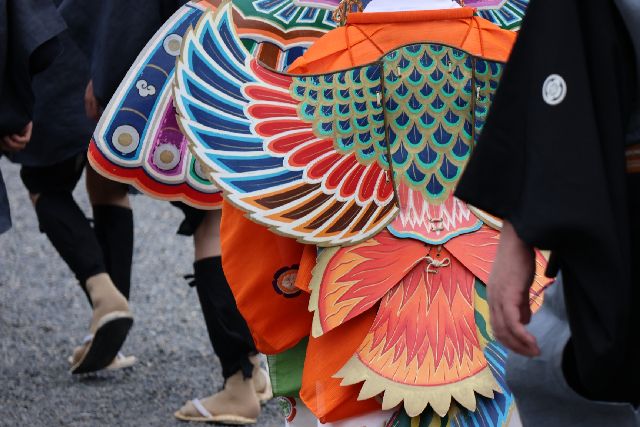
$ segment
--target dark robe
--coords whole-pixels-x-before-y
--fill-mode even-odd
[[[32,90],[35,97],[33,109],[33,132],[31,140],[25,149],[10,156],[12,161],[29,166],[48,166],[64,161],[86,150],[96,123],[86,117],[84,106],[84,95],[86,86],[89,80],[89,57],[86,44],[92,42],[99,2],[92,2],[84,0],[53,0],[58,6],[58,11],[65,21],[67,28],[58,38],[62,51],[48,68],[34,77],[32,83]]]
[[[84,95],[86,86],[89,80],[89,60],[74,41],[69,32],[65,31],[58,37],[63,50],[50,67],[33,77],[32,86],[35,99],[33,110],[33,131],[31,140],[25,149],[9,156],[12,161],[29,166],[46,166],[56,164],[87,150],[88,145],[96,122],[86,117],[84,106]]]
[[[553,251],[552,263],[562,269],[572,338],[570,363],[577,371],[577,379],[589,397],[604,400],[637,401],[639,391],[637,338],[639,333],[637,279],[632,277],[629,210],[624,154],[629,117],[635,105],[637,92],[634,53],[627,31],[613,1],[577,0],[533,0],[504,75],[484,131],[455,195],[471,204],[510,221],[520,237],[531,245]],[[546,84],[547,94],[543,96],[546,81],[552,75],[560,75],[565,83],[554,86]]]
[[[96,2],[85,0],[54,0],[68,28],[58,38],[63,51],[47,69],[33,78],[32,87],[35,98],[33,113],[33,133],[31,141],[24,150],[11,156],[12,161],[29,166],[46,166],[62,162],[86,150],[96,123],[86,117],[84,106],[84,92],[90,77],[89,72],[91,47],[94,42],[96,20],[99,15],[101,2]]]
[[[92,60],[91,73],[95,95],[102,106],[106,106],[140,52],[155,33],[178,8],[185,4],[188,0],[147,0],[143,1],[117,0],[110,0],[103,3],[98,22],[98,33],[96,37]]]
[[[87,58],[91,57],[94,47],[97,33],[97,29],[103,6],[107,1],[75,0],[55,0],[59,13],[67,24],[69,34],[73,39],[77,47],[84,53]]]
[[[636,0],[616,0],[616,2],[625,22],[631,36],[636,55],[636,72],[640,82],[640,1]],[[640,143],[640,84],[638,84],[638,92],[639,96],[635,111],[632,115],[631,122],[627,138],[628,144],[636,144]]]
[[[64,22],[58,15],[51,0],[0,0],[0,137],[20,131],[31,120],[32,112],[33,96],[30,89],[30,76],[46,68],[59,53],[59,46],[55,38],[64,28]],[[9,206],[4,183],[0,172],[0,234],[11,226]]]
[[[60,50],[55,38],[65,27],[64,22],[57,12],[51,0],[0,0],[0,134],[11,134],[19,131],[31,120],[33,97],[30,86],[30,76],[46,68],[58,54]]]

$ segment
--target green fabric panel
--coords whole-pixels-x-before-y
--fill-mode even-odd
[[[298,397],[301,387],[302,375],[307,346],[309,338],[305,338],[290,349],[284,352],[274,355],[268,355],[267,359],[274,396]]]

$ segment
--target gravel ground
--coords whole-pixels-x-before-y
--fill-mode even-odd
[[[90,315],[89,306],[73,276],[44,235],[38,232],[37,219],[18,176],[19,168],[1,159],[0,164],[7,184],[12,211],[13,228],[0,237],[0,426],[185,426],[173,418],[173,413],[188,399],[207,396],[222,386],[220,365],[209,344],[195,290],[189,287],[182,276],[192,271],[193,252],[191,239],[174,235],[181,218],[179,211],[165,203],[142,196],[133,197],[135,221],[135,250],[131,302],[135,323],[123,350],[138,357],[138,363],[131,370],[98,374],[80,378],[69,375],[66,358],[86,333]],[[275,401],[265,405],[257,426],[283,426]],[[86,213],[90,212],[82,181],[74,193]]]

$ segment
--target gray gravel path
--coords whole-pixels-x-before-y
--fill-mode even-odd
[[[207,396],[221,387],[221,369],[208,341],[195,290],[189,287],[182,276],[192,271],[193,252],[191,239],[174,235],[181,218],[179,211],[165,203],[142,196],[133,197],[135,221],[135,249],[131,302],[135,317],[135,323],[123,350],[138,357],[138,365],[125,372],[103,373],[83,378],[72,377],[68,372],[67,356],[87,332],[90,310],[85,297],[68,269],[44,235],[38,232],[36,217],[18,175],[19,168],[0,159],[10,198],[14,225],[10,231],[0,236],[0,426],[187,426],[173,419],[173,413],[188,399]],[[264,408],[257,426],[283,426],[276,402],[271,401]],[[85,212],[89,212],[83,180],[75,193]]]

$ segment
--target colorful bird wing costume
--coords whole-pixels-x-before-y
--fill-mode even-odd
[[[402,404],[409,417],[426,413],[452,423],[475,412],[493,407],[498,413],[491,422],[502,426],[510,410],[511,396],[495,373],[503,369],[503,359],[496,357],[488,326],[486,302],[477,296],[484,289],[500,235],[452,193],[475,144],[502,73],[502,64],[442,43],[412,43],[382,54],[378,60],[344,70],[316,75],[297,76],[274,72],[249,55],[235,36],[230,5],[224,5],[214,14],[207,14],[186,36],[177,70],[175,101],[180,123],[193,149],[227,199],[254,220],[280,234],[322,247],[310,286],[310,308],[315,314],[307,357],[313,353],[316,341],[358,324],[359,331],[366,327],[353,352],[332,375],[341,378],[344,386],[360,385],[360,400],[382,395],[383,410]],[[539,254],[532,304],[539,304],[540,294],[549,281],[542,279],[545,261]],[[304,384],[310,365],[305,363],[301,396],[306,404],[317,384]]]
[[[184,34],[195,24],[205,11],[215,9],[221,1],[213,0],[188,3],[177,11],[154,36],[138,57],[99,122],[89,149],[89,158],[93,166],[103,174],[115,180],[133,185],[149,195],[166,200],[180,200],[196,207],[208,209],[219,207],[221,196],[216,186],[209,181],[201,163],[188,150],[187,143],[176,121],[172,89],[174,79],[176,58],[179,54]],[[257,1],[234,1],[234,13],[238,27],[238,35],[251,54],[259,56],[275,68],[284,69],[299,56],[317,38],[334,27],[329,11],[308,7],[294,6],[291,0]]]
[[[291,76],[268,70],[247,52],[234,35],[229,6],[225,6],[221,13],[204,16],[195,31],[187,33],[183,54],[177,67],[175,99],[181,126],[192,145],[192,150],[211,172],[211,177],[233,204],[248,212],[253,220],[270,227],[279,233],[309,243],[328,246],[358,242],[380,232],[393,218],[397,212],[384,139],[385,127],[381,96],[381,65],[377,63],[333,74],[305,77]]]

